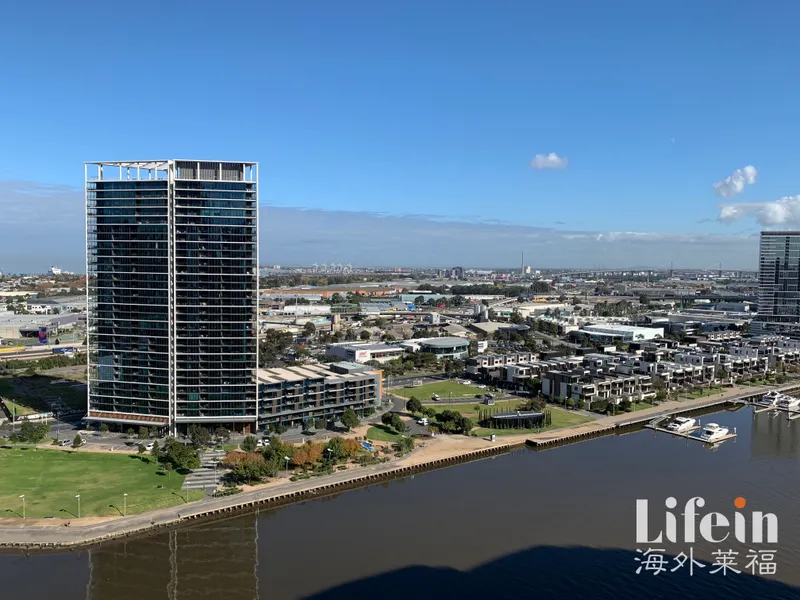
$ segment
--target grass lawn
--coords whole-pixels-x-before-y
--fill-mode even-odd
[[[651,403],[647,402],[640,402],[636,403],[632,403],[632,411],[644,410],[645,409],[653,408],[655,405]]]
[[[385,425],[381,424],[369,428],[366,435],[368,440],[381,441],[385,441],[395,443],[398,441],[401,436],[392,429]]]
[[[447,398],[450,394],[453,397],[463,397],[474,396],[480,393],[485,393],[485,390],[471,385],[466,385],[457,382],[443,381],[415,387],[400,388],[390,390],[391,393],[407,398],[414,396],[423,402],[431,400],[433,394],[437,394],[443,398]]]
[[[145,463],[139,456],[77,452],[43,449],[0,449],[0,517],[22,517],[20,495],[25,494],[26,517],[45,517],[68,518],[77,516],[77,502],[75,495],[80,494],[81,516],[120,516],[123,510],[123,494],[127,493],[127,512],[132,514],[184,503],[184,493],[188,493],[189,502],[201,498],[203,494],[201,490],[180,491],[184,477],[176,472],[160,475],[154,462]]]
[[[479,402],[473,403],[447,403],[445,400],[435,404],[425,404],[424,407],[433,409],[438,413],[447,410],[455,411],[460,413],[467,417],[477,419],[480,410],[490,409],[501,411],[511,411],[516,409],[524,400],[516,400],[497,401],[491,406]]]
[[[546,408],[551,411],[551,424],[539,430],[535,429],[504,429],[478,428],[473,431],[479,436],[485,436],[493,434],[500,435],[525,434],[540,431],[547,431],[573,425],[585,423],[593,420],[592,418],[573,412],[550,406]]]

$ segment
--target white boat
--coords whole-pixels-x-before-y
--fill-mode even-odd
[[[721,426],[715,423],[709,423],[703,428],[699,437],[704,441],[709,442],[713,442],[728,435],[729,431],[726,427]]]
[[[773,389],[762,396],[756,403],[761,406],[768,407],[775,407],[783,395]]]
[[[684,417],[675,417],[672,422],[669,423],[666,428],[671,431],[678,432],[685,432],[691,430],[695,426],[696,420],[692,418]]]
[[[800,406],[800,399],[787,395],[783,395],[777,402],[776,406],[779,408],[791,410],[797,410]]]

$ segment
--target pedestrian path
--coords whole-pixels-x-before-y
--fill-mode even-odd
[[[224,471],[216,466],[225,454],[225,452],[220,450],[206,450],[201,455],[200,459],[201,463],[199,468],[194,470],[185,478],[182,489],[198,489],[215,490]]]

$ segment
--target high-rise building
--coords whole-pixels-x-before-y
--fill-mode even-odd
[[[797,329],[800,324],[800,231],[762,231],[760,239],[758,316],[753,324],[756,330],[791,331]]]
[[[209,161],[168,160],[160,161],[102,162],[85,164],[87,259],[88,339],[88,420],[118,424],[122,429],[154,426],[174,432],[196,422],[209,427],[224,426],[239,431],[253,431],[257,417],[257,328],[258,276],[257,163]]]

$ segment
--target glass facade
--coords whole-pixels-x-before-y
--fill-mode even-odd
[[[89,419],[163,425],[174,429],[180,423],[224,424],[239,429],[235,424],[255,423],[257,408],[257,194],[254,163],[167,161],[155,163],[98,163],[98,176],[86,180],[89,368]]]
[[[765,231],[761,233],[759,264],[759,286],[758,321],[763,323],[784,324],[800,324],[800,232]]]

